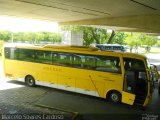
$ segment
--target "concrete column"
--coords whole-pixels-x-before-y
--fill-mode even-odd
[[[62,34],[62,44],[68,45],[83,46],[83,31],[78,31],[74,32],[70,31],[63,31]]]

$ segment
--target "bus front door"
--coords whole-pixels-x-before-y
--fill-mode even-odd
[[[125,104],[133,105],[135,100],[135,94],[130,93],[123,91],[122,92],[122,103],[127,103]]]

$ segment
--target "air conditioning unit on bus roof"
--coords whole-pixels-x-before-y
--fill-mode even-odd
[[[44,48],[48,48],[59,49],[74,50],[78,50],[87,51],[95,51],[99,50],[99,49],[95,47],[92,47],[88,46],[90,47],[82,46],[77,46],[63,45],[45,45]]]

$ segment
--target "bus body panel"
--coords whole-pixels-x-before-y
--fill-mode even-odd
[[[123,76],[120,74],[106,73],[105,72],[105,76],[103,73],[98,73],[100,74],[95,75],[97,74],[93,74],[92,77],[94,82],[99,82],[99,85],[101,82],[101,87],[98,88],[101,89],[103,88],[103,94],[99,95],[104,98],[105,98],[108,92],[112,90],[116,90],[120,92],[123,90],[123,86],[120,86],[120,84],[123,84]],[[103,82],[103,86],[102,84]]]

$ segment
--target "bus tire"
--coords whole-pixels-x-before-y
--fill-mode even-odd
[[[116,104],[121,102],[121,94],[117,91],[110,91],[107,96],[107,100],[113,103],[117,103]]]
[[[31,86],[29,87],[34,87],[35,85],[35,80],[31,75],[27,75],[25,78],[25,81],[26,85]]]

